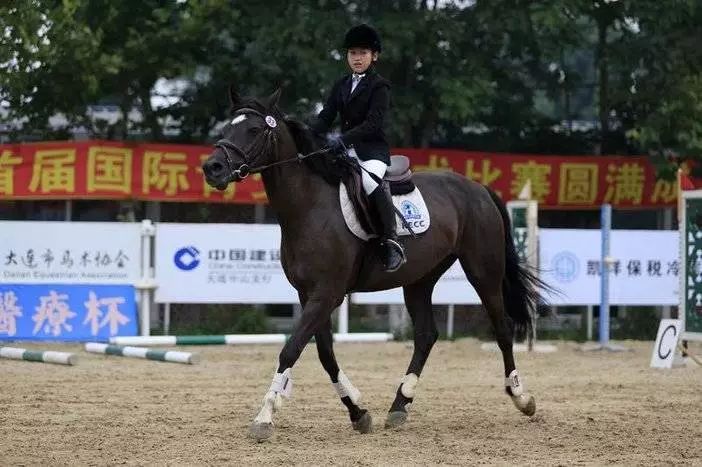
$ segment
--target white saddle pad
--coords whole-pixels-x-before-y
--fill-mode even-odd
[[[404,195],[392,195],[393,203],[402,214],[411,227],[415,234],[423,233],[430,227],[430,216],[423,197],[419,188],[415,188],[412,192]],[[362,228],[350,199],[345,185],[340,182],[339,195],[341,209],[347,226],[354,235],[363,240],[367,240],[376,237],[378,235],[370,234]],[[397,232],[398,236],[402,236],[411,235],[397,215],[396,216]]]

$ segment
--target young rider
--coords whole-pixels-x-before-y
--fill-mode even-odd
[[[397,238],[395,213],[390,194],[369,175],[367,171],[382,179],[390,162],[390,152],[384,130],[386,116],[390,103],[390,83],[376,72],[374,65],[381,51],[381,42],[378,33],[371,27],[365,24],[361,24],[350,29],[345,35],[344,46],[347,52],[347,61],[352,73],[341,78],[335,83],[323,108],[312,125],[312,129],[319,135],[327,133],[333,124],[338,113],[341,119],[341,135],[328,135],[327,140],[330,149],[337,154],[342,154],[348,149],[349,156],[358,158],[363,169],[362,174],[363,188],[378,211],[382,225],[382,241],[386,250],[385,267],[388,272],[397,271],[406,261],[404,250]]]

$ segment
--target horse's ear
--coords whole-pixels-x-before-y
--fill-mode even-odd
[[[272,109],[277,106],[281,96],[282,92],[282,88],[278,88],[275,92],[268,97],[266,106],[269,110]]]
[[[236,89],[235,85],[231,84],[229,87],[228,91],[229,99],[231,105],[234,106],[240,102],[241,98]]]

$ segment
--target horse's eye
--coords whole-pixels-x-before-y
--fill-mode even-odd
[[[256,136],[259,132],[260,134],[261,129],[257,127],[252,127],[247,130],[247,133],[252,136]]]

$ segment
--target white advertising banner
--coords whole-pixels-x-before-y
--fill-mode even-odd
[[[480,300],[475,290],[467,279],[457,260],[441,278],[437,283],[433,291],[432,300],[433,304],[441,305],[444,304],[481,304]],[[402,288],[396,288],[384,291],[363,293],[356,293],[352,294],[351,302],[359,304],[403,304],[404,301]]]
[[[280,262],[280,229],[278,225],[266,224],[173,224],[161,223],[156,226],[156,248],[155,265],[157,286],[154,299],[159,303],[254,303],[277,304],[300,303],[297,293],[287,280]]]
[[[610,240],[610,254],[614,262],[610,269],[610,305],[677,305],[679,284],[679,235],[677,231],[621,230],[612,230]],[[600,301],[600,276],[601,232],[597,230],[540,229],[539,234],[541,278],[560,291],[561,295],[546,296],[547,300],[551,305],[598,305]]]
[[[7,284],[44,284],[51,283],[74,284],[135,284],[140,278],[141,225],[136,223],[59,222],[11,221],[0,221],[0,282]]]

